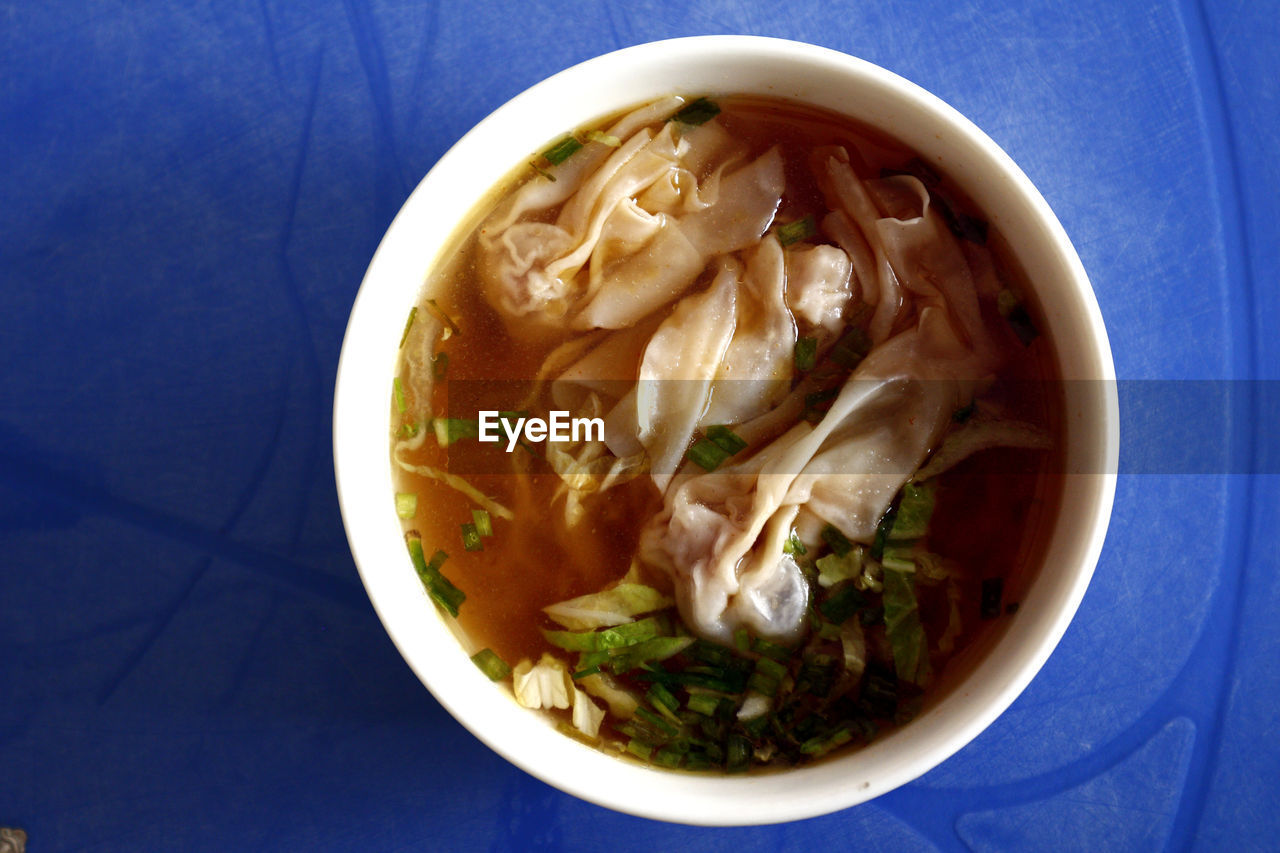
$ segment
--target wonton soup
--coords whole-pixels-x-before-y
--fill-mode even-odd
[[[456,235],[407,320],[394,387],[392,457],[406,541],[426,590],[486,675],[505,684],[521,705],[557,715],[562,731],[608,751],[667,768],[734,771],[802,763],[863,744],[907,721],[952,681],[964,649],[1011,617],[1034,569],[1060,492],[1060,412],[1054,355],[1036,329],[1031,294],[1001,248],[999,235],[945,177],[892,139],[823,111],[769,98],[669,98],[569,134],[520,166]]]

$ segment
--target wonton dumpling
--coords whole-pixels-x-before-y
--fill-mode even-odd
[[[568,323],[575,329],[624,328],[681,296],[694,283],[712,258],[744,248],[759,239],[772,223],[785,183],[780,152],[775,147],[743,166],[743,150],[715,120],[689,130],[669,121],[655,131],[643,126],[662,116],[647,107],[643,122],[630,115],[610,130],[622,140],[616,150],[593,141],[553,170],[556,180],[532,179],[480,229],[480,273],[486,300],[523,336]],[[545,222],[538,213],[563,204],[554,222]],[[672,113],[681,103],[678,99],[665,103]]]

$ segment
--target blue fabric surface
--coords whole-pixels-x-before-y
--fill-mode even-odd
[[[0,749],[0,827],[23,827],[33,850],[264,849],[814,850],[844,838],[868,849],[1273,849],[1280,832],[1279,726],[1280,464],[1273,439],[1280,395],[1255,380],[1280,380],[1280,225],[1280,8],[1275,4],[915,1],[841,8],[818,2],[444,3],[367,0],[0,3]],[[1202,450],[1222,466],[1121,475],[1109,538],[1092,585],[1063,642],[1025,694],[974,743],[921,779],[864,806],[798,824],[731,830],[692,829],[618,815],[561,794],[504,763],[443,712],[400,659],[365,598],[345,543],[334,490],[329,432],[332,384],[347,314],[370,256],[408,192],[455,140],[510,96],[570,64],[628,44],[702,33],[754,33],[809,41],[872,60],[924,86],[965,113],[1007,150],[1043,192],[1076,244],[1098,295],[1123,380],[1231,380],[1206,414],[1223,427]],[[1188,413],[1171,394],[1142,406],[1138,445],[1176,442]]]

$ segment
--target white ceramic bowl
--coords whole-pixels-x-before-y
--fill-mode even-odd
[[[391,225],[371,262],[351,313],[337,376],[334,419],[335,473],[349,543],[372,603],[401,654],[442,705],[482,741],[525,771],[567,792],[607,807],[655,819],[709,825],[770,823],[812,817],[869,800],[923,774],[965,745],[1009,706],[1047,659],[1077,609],[1100,553],[1112,505],[1118,447],[1118,417],[1112,358],[1103,322],[1085,271],[1061,226],[1037,190],[1003,151],[975,126],[939,99],[884,69],[827,49],[772,38],[713,36],[666,41],[629,48],[585,62],[536,85],[491,114],[453,147],[421,182]],[[649,769],[595,750],[557,732],[545,716],[523,709],[478,671],[430,604],[409,562],[394,505],[389,450],[391,384],[404,317],[456,225],[513,166],[568,129],[669,93],[696,94],[737,93],[782,96],[843,113],[886,131],[950,174],[1006,238],[1037,294],[1065,379],[1100,380],[1067,383],[1067,483],[1045,563],[1023,598],[1017,616],[961,684],[908,725],[865,748],[810,767],[756,775],[700,775]]]

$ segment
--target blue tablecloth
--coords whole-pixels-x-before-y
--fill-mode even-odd
[[[1269,441],[1280,411],[1263,380],[1279,380],[1280,10],[1275,3],[933,0],[839,6],[810,0],[509,4],[359,1],[141,2],[0,3],[0,826],[25,829],[31,850],[784,849],[1274,849],[1280,834],[1280,624],[1280,466]],[[1121,379],[1167,381],[1131,417],[1130,452],[1178,441],[1187,423],[1216,424],[1190,453],[1208,464],[1162,463],[1123,471],[1110,533],[1094,582],[1061,645],[1024,695],[979,739],[922,779],[868,804],[804,823],[735,830],[692,829],[618,815],[558,793],[494,756],[441,709],[398,656],[365,598],[344,539],[333,483],[329,426],[334,372],[348,309],[379,238],[415,183],[464,131],[512,95],[567,65],[628,44],[705,32],[763,34],[813,42],[874,61],[932,90],[973,119],[1013,156],[1047,197],[1079,249],[1106,318]],[[1221,393],[1183,399],[1167,390],[1188,379],[1212,380]]]

